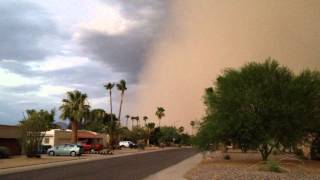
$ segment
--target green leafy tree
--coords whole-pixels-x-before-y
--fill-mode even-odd
[[[120,122],[121,120],[121,112],[123,103],[124,93],[127,89],[126,85],[126,81],[124,80],[120,80],[120,81],[117,85],[118,90],[121,92],[121,98],[120,102],[119,113],[118,118]]]
[[[208,147],[210,143],[217,142],[227,143],[229,140],[235,144],[239,144],[242,149],[257,148],[261,154],[263,160],[267,160],[270,153],[281,144],[291,144],[297,142],[303,135],[303,123],[300,118],[295,117],[298,111],[295,105],[299,104],[295,96],[296,89],[293,85],[294,79],[294,75],[288,68],[281,66],[275,61],[270,59],[262,63],[250,63],[246,65],[239,70],[229,69],[224,72],[224,74],[218,77],[214,88],[208,88],[204,97],[207,108],[206,115],[198,133],[198,145],[204,147]]]
[[[295,94],[295,99],[298,100],[295,105],[295,117],[303,120],[304,130],[305,134],[304,135],[303,143],[311,144],[310,151],[311,159],[320,160],[320,72],[316,71],[305,70],[295,79],[293,87],[296,89]],[[291,145],[293,144],[288,144]]]
[[[62,100],[62,104],[59,109],[61,110],[61,113],[60,118],[64,120],[68,119],[69,120],[71,121],[72,125],[72,143],[77,143],[77,139],[78,122],[82,121],[89,113],[90,106],[87,102],[87,95],[80,92],[81,91],[76,90],[75,91],[71,91],[67,92],[67,98]]]
[[[102,109],[94,109],[90,111],[89,115],[86,119],[84,126],[83,124],[83,129],[84,129],[101,133],[106,133],[105,131],[107,127],[105,126],[110,126],[111,124],[111,118],[113,122],[114,121],[118,121],[114,113],[113,115],[107,113]]]
[[[159,138],[159,142],[162,143],[167,144],[165,145],[169,146],[173,143],[174,143],[179,139],[179,135],[178,130],[174,127],[163,126],[160,130],[161,136]]]
[[[138,140],[143,140],[145,142],[147,140],[148,136],[148,134],[146,130],[145,129],[138,126],[136,126],[136,128],[135,126],[131,132],[131,136],[129,137],[133,140],[132,141],[136,143],[140,141]]]
[[[158,107],[156,113],[155,114],[158,118],[159,122],[158,120],[158,125],[160,128],[160,122],[163,116],[164,118],[165,114],[164,111],[165,113],[165,109],[162,107]]]
[[[51,110],[51,112],[44,110],[37,111],[35,110],[27,110],[26,112],[26,116],[24,117],[22,121],[20,121],[19,126],[21,133],[21,142],[22,146],[28,157],[32,157],[35,156],[40,153],[39,151],[40,149],[42,140],[45,135],[45,131],[46,131],[53,127],[54,118],[55,114],[55,110]]]

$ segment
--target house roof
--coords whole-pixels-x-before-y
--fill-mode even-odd
[[[78,130],[78,138],[82,138],[97,139],[101,139],[102,137],[102,136],[94,132],[90,131],[82,130]]]

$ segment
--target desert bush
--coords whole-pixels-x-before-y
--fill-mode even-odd
[[[159,144],[160,148],[163,148],[167,145],[165,143],[161,143]]]
[[[231,159],[230,155],[226,154],[223,156],[224,160],[230,160]]]
[[[10,151],[7,147],[1,146],[0,147],[0,158],[8,158],[10,155]]]
[[[272,155],[279,155],[280,153],[279,149],[275,149],[272,151]]]
[[[307,159],[304,154],[303,150],[301,149],[295,149],[294,152],[300,159]]]
[[[143,150],[145,149],[145,142],[143,140],[139,140],[137,143],[137,148]]]
[[[268,160],[266,164],[267,168],[268,171],[275,172],[281,172],[280,167],[280,165],[278,161],[270,160]]]

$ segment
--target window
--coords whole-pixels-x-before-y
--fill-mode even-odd
[[[44,139],[44,143],[47,144],[49,144],[50,140],[50,138],[49,137],[45,137]]]

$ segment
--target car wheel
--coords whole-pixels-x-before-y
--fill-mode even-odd
[[[49,154],[50,156],[54,156],[55,155],[53,151],[50,151]]]
[[[75,155],[76,157],[76,153],[77,152],[74,151],[70,152],[70,156],[74,157]]]

